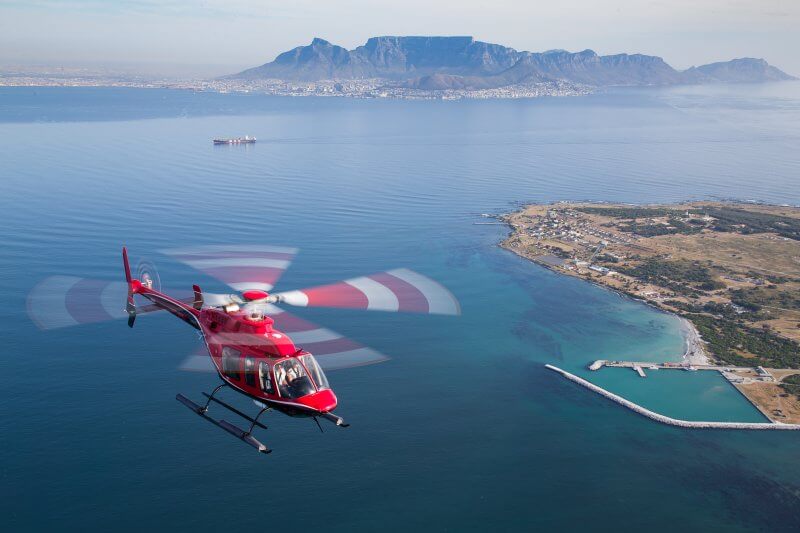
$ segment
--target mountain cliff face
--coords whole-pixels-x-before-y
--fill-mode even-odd
[[[517,84],[559,80],[595,86],[670,85],[683,83],[754,82],[794,79],[762,59],[738,59],[677,71],[659,57],[639,54],[623,54],[600,56],[591,50],[573,53],[562,50],[554,50],[542,53],[520,52],[505,46],[476,41],[471,37],[406,37],[385,36],[370,38],[364,45],[350,51],[316,37],[309,46],[301,46],[279,55],[274,61],[228,77],[232,79],[278,79],[309,82],[317,80],[383,78],[398,86],[430,90],[453,89],[485,89]]]
[[[571,53],[564,51],[557,51],[542,53],[526,53],[514,67],[547,79],[562,79],[574,82],[597,86],[624,85],[660,85],[678,83],[680,74],[658,57],[638,54],[633,55],[623,54],[608,56],[598,56],[592,49],[576,53]]]
[[[384,77],[408,77],[409,73],[424,74],[436,73],[470,75],[485,75],[500,72],[514,65],[520,55],[517,51],[503,46],[476,41],[471,37],[375,37],[369,39],[364,46],[356,48],[353,53],[375,65],[378,73]]]
[[[342,47],[337,46],[319,38],[315,38],[310,45],[297,47],[281,54],[272,62],[255,68],[249,69],[230,77],[242,79],[281,79],[303,81],[314,81],[322,79],[343,79],[375,77],[374,67],[359,56],[354,54]]]
[[[305,81],[328,79],[377,78],[400,79],[437,73],[481,76],[500,72],[513,66],[520,56],[519,52],[503,46],[476,41],[470,37],[371,37],[366,44],[350,51],[315,37],[310,45],[298,47],[280,55],[272,62],[229,77],[248,79],[263,79],[272,78]]]

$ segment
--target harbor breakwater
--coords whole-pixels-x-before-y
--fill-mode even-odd
[[[729,429],[762,430],[800,430],[800,424],[787,424],[775,422],[763,423],[729,422],[695,421],[680,420],[660,414],[645,408],[575,375],[547,363],[545,367],[560,374],[566,378],[623,406],[635,412],[658,422],[679,427],[694,428]]]

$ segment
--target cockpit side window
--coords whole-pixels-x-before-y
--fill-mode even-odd
[[[259,365],[259,374],[261,389],[265,392],[269,394],[275,394],[273,385],[270,374],[270,368],[268,362],[262,361]]]
[[[222,352],[222,369],[224,374],[231,379],[236,380],[240,380],[240,352],[234,349],[227,347],[223,347]]]

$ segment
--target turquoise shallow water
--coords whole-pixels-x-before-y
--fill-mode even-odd
[[[0,94],[0,207],[6,216],[0,234],[0,335],[6,346],[0,357],[3,515],[14,530],[69,529],[188,529],[214,531],[226,527],[272,527],[268,516],[291,506],[303,528],[425,530],[612,528],[619,529],[796,530],[800,525],[796,435],[690,431],[660,426],[565,381],[542,367],[550,361],[668,415],[692,419],[759,420],[760,416],[737,392],[714,374],[659,371],[642,380],[629,370],[587,371],[585,365],[598,357],[676,359],[683,349],[678,320],[599,288],[546,271],[496,247],[505,228],[473,225],[480,213],[507,211],[519,202],[565,199],[652,202],[724,196],[799,204],[800,86],[792,84],[620,92],[581,98],[522,101],[436,102],[289,99],[152,90],[92,89],[1,89]],[[185,288],[197,281],[208,291],[222,291],[220,284],[156,253],[164,247],[224,242],[292,245],[301,250],[279,287],[295,289],[405,265],[441,281],[462,301],[461,318],[306,309],[300,314],[392,356],[388,363],[330,374],[350,429],[319,433],[313,424],[274,415],[264,439],[276,452],[264,458],[199,420],[173,399],[177,391],[195,397],[215,384],[211,376],[179,372],[176,365],[198,345],[193,332],[168,316],[141,317],[134,331],[117,322],[40,333],[25,316],[25,295],[36,282],[55,273],[118,280],[120,245],[156,262],[166,287]],[[209,140],[218,135],[258,136],[255,146],[214,148]]]

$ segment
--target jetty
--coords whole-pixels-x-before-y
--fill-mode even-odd
[[[628,400],[586,380],[550,364],[545,364],[546,368],[559,374],[567,379],[609,399],[641,415],[658,422],[678,427],[691,428],[732,429],[759,430],[800,430],[800,424],[788,424],[777,422],[754,423],[744,422],[728,422],[694,421],[680,420],[657,413]]]
[[[772,374],[761,366],[753,367],[746,367],[719,365],[713,365],[691,364],[683,362],[668,362],[660,363],[648,362],[626,361],[596,360],[587,367],[594,372],[604,367],[631,368],[641,377],[646,377],[644,370],[672,369],[690,371],[715,371],[720,373],[727,379],[733,383],[740,383],[750,381],[776,381]],[[750,373],[753,377],[743,378],[742,373]]]

